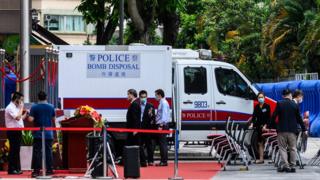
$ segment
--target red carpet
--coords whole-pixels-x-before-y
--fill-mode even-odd
[[[183,162],[179,163],[179,176],[183,177],[185,179],[210,179],[216,175],[220,170],[220,165],[214,162]],[[140,169],[141,180],[142,179],[168,179],[168,178],[173,176],[173,164],[171,163],[166,167],[161,167],[151,166],[143,168]],[[25,171],[23,175],[7,175],[7,173],[2,171],[1,173],[0,171],[0,178],[31,178],[31,172],[26,172]],[[84,175],[82,174],[68,174],[67,171],[57,171],[53,178],[62,179],[63,177],[70,176],[75,177],[73,176],[81,177]],[[119,166],[117,168],[120,180],[121,179],[123,179],[123,167]]]

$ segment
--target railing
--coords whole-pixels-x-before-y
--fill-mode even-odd
[[[48,95],[48,102],[52,104],[56,107],[58,107],[58,51],[54,49],[50,48],[46,48],[43,46],[33,46],[35,47],[31,47],[31,55],[30,68],[30,72],[33,72],[38,71],[36,72],[38,73],[34,74],[35,78],[32,79],[30,85],[30,98],[31,102],[36,102],[37,100],[37,95],[40,90],[44,90]],[[44,66],[41,66],[41,70],[37,71],[37,70],[41,64],[42,62]]]
[[[318,80],[318,73],[304,73],[300,74],[296,74],[295,76],[295,80]]]

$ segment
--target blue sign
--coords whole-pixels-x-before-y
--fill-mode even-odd
[[[87,57],[87,78],[139,78],[140,76],[140,54],[134,53],[89,53]]]

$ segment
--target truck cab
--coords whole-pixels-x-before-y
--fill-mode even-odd
[[[256,88],[251,83],[236,67],[230,64],[222,62],[210,60],[205,60],[201,59],[201,52],[197,51],[182,49],[173,50],[173,69],[174,74],[173,79],[174,95],[176,98],[177,118],[180,118],[178,125],[181,131],[181,140],[189,141],[192,140],[205,140],[208,134],[214,130],[223,129],[227,118],[230,116],[232,120],[242,123],[246,123],[252,114],[254,106],[254,102],[257,92]]]

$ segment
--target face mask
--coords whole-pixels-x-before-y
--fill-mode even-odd
[[[258,102],[261,104],[265,103],[264,102],[264,98],[258,98]]]
[[[141,103],[146,104],[147,100],[147,98],[142,98],[140,99]]]

